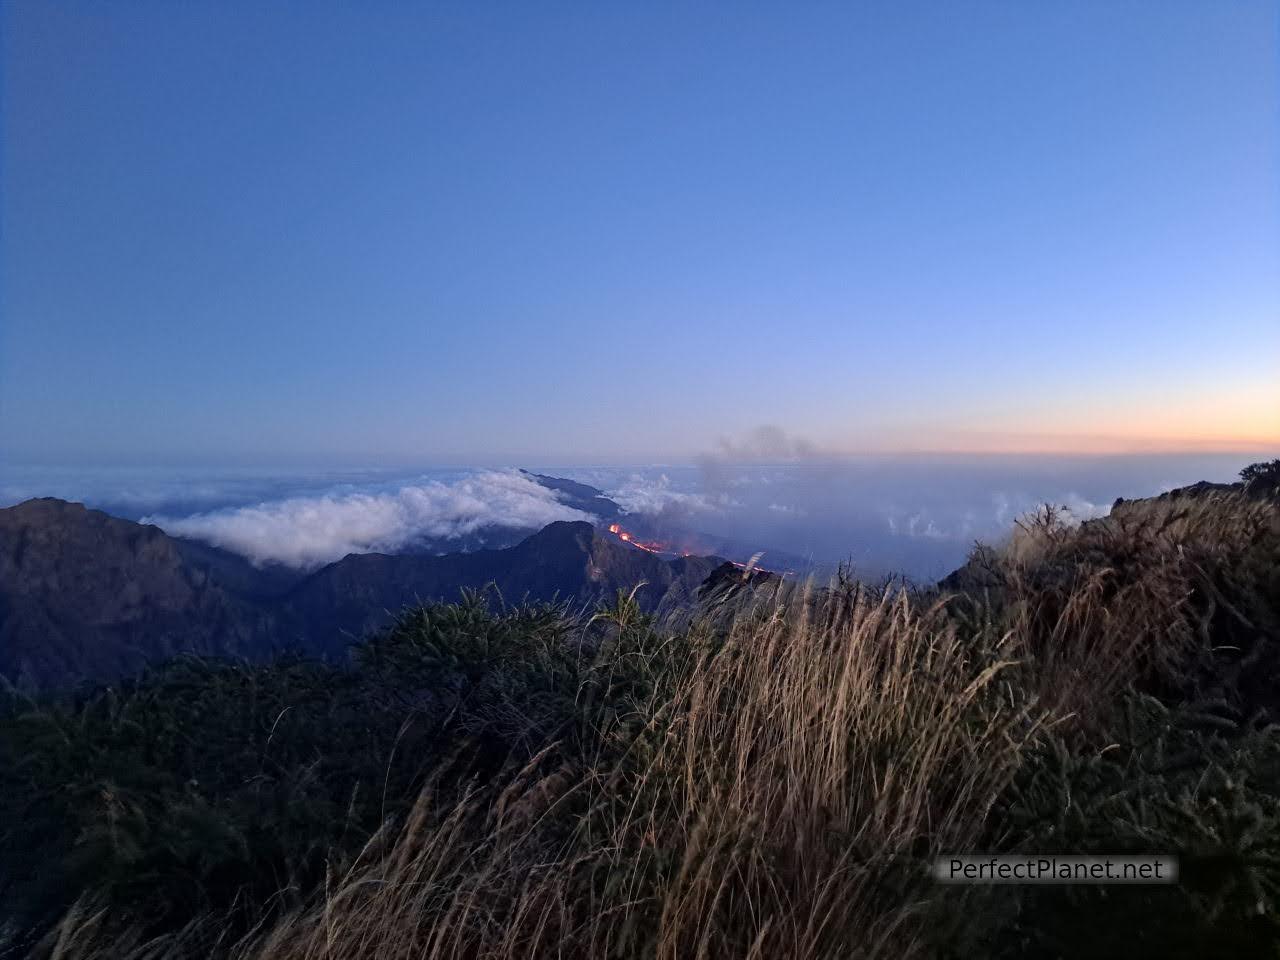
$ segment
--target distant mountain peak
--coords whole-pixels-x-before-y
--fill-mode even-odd
[[[569,479],[540,474],[521,468],[520,473],[557,494],[561,502],[570,507],[595,516],[604,522],[624,516],[625,511],[602,491],[590,485]]]

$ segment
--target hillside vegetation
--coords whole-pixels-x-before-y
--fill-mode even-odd
[[[414,610],[354,648],[351,669],[294,659],[256,666],[182,659],[125,685],[60,703],[10,695],[0,716],[0,891],[11,954],[64,958],[228,956],[244,960],[393,960],[430,957],[715,958],[1199,956],[1276,956],[1280,939],[1280,506],[1265,477],[1246,486],[1125,503],[1104,519],[1073,526],[1052,508],[1023,522],[1004,545],[976,549],[968,565],[938,587],[777,584],[711,599],[693,616],[655,621],[626,593],[588,618],[553,605],[496,609],[479,597]],[[961,852],[1174,853],[1183,859],[1179,886],[937,886],[925,870],[934,857]]]

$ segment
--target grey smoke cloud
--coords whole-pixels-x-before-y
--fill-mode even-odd
[[[666,473],[661,473],[654,477],[647,477],[638,473],[633,473],[621,482],[606,488],[606,495],[627,512],[653,516],[662,515],[699,513],[722,509],[730,504],[726,497],[678,489]]]
[[[712,456],[727,460],[781,462],[809,459],[820,455],[819,449],[810,441],[773,424],[762,424],[749,431],[746,435],[736,438],[721,437],[718,450]]]
[[[516,471],[484,471],[452,482],[428,481],[381,493],[356,492],[297,497],[180,517],[150,516],[142,518],[173,535],[202,540],[243,555],[258,565],[273,562],[307,570],[357,552],[395,552],[421,539],[457,539],[490,527],[534,530],[556,521],[594,521],[595,517],[561,503],[555,493]]]

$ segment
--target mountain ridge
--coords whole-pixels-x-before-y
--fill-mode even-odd
[[[225,550],[170,536],[156,526],[138,523],[57,498],[37,498],[0,511],[0,677],[27,691],[114,680],[180,653],[260,659],[288,650],[340,659],[352,640],[388,622],[396,611],[421,602],[457,599],[462,589],[494,586],[502,601],[553,600],[585,605],[621,589],[637,588],[637,599],[650,611],[690,600],[722,560],[715,557],[661,558],[630,546],[582,521],[552,523],[509,547],[441,555],[352,554],[303,576],[261,569]]]

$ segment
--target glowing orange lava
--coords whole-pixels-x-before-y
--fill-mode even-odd
[[[639,539],[616,523],[611,523],[607,529],[622,541],[634,547],[656,555],[688,557],[694,555],[688,550],[677,550],[668,543],[654,540],[648,541]],[[753,573],[771,573],[758,564],[764,553],[756,552],[747,563],[729,561],[736,567],[744,572],[744,577],[748,577]]]
[[[678,551],[672,548],[670,544],[659,541],[647,541],[636,538],[632,533],[624,529],[618,523],[613,523],[608,526],[608,531],[616,536],[622,541],[647,552],[660,555],[683,556],[689,556],[688,551]]]

